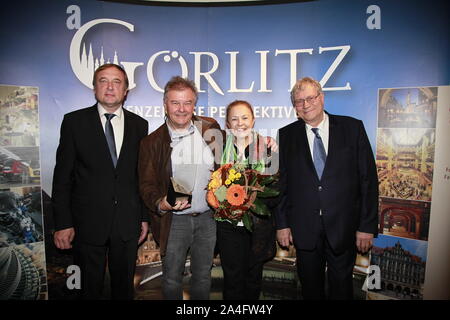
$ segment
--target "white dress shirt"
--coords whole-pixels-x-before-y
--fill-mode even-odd
[[[183,214],[204,212],[210,209],[206,200],[207,186],[212,172],[214,168],[214,157],[211,150],[205,142],[200,132],[193,123],[186,131],[180,132],[175,131],[167,124],[172,141],[171,145],[173,149],[171,154],[172,170],[173,177],[176,181],[179,178],[186,178],[187,171],[192,173],[191,181],[185,181],[185,185],[189,184],[192,189],[192,196],[191,207],[180,211],[174,211],[173,214]]]
[[[111,119],[111,123],[113,128],[117,157],[118,160],[123,142],[124,130],[124,113],[122,107],[119,107],[114,113],[116,116]],[[103,114],[108,113],[102,105],[98,102],[97,106],[99,114],[103,129],[105,132],[105,127],[107,119]]]

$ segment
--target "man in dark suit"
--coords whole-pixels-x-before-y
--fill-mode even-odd
[[[293,243],[297,252],[297,266],[304,299],[322,299],[326,298],[325,287],[325,273],[328,281],[328,298],[333,299],[352,299],[352,273],[357,250],[365,254],[372,245],[373,237],[377,235],[378,213],[378,178],[373,154],[362,121],[349,117],[332,115],[324,112],[324,95],[318,82],[310,78],[304,78],[296,82],[291,92],[291,99],[297,113],[299,120],[279,130],[281,204],[276,212],[277,230],[277,238],[281,246],[288,246]]]
[[[54,242],[57,248],[65,249],[74,248],[74,261],[81,269],[81,296],[85,299],[101,299],[107,260],[111,281],[111,294],[113,299],[132,299],[134,292],[133,282],[138,244],[147,236],[149,217],[139,196],[137,166],[140,140],[148,134],[148,125],[147,121],[124,109],[123,105],[128,91],[128,78],[122,67],[112,64],[101,65],[95,72],[93,81],[96,105],[66,114],[61,126],[60,142],[57,151],[53,180],[52,201],[55,225]]]

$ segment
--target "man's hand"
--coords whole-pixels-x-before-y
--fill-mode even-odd
[[[369,233],[366,233],[357,231],[356,234],[356,245],[360,253],[365,253],[369,251],[373,244],[373,234]]]
[[[182,201],[176,201],[175,206],[172,207],[167,201],[167,197],[166,196],[160,201],[159,205],[159,209],[163,211],[180,211],[185,209],[191,207],[191,204],[188,203],[188,200]]]
[[[142,243],[147,237],[148,232],[149,228],[148,226],[148,222],[142,222],[141,225],[141,233],[138,242],[138,244]]]
[[[289,247],[289,245],[293,244],[293,240],[290,228],[287,228],[283,229],[277,230],[277,240],[281,247]]]
[[[55,246],[59,249],[68,249],[72,248],[72,244],[71,243],[73,240],[75,235],[75,231],[73,227],[71,228],[63,229],[55,232],[54,235],[54,240]]]

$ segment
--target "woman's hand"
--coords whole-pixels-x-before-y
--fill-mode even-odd
[[[266,143],[268,147],[269,148],[270,148],[272,152],[278,152],[278,145],[276,141],[276,140],[271,137],[265,137]]]

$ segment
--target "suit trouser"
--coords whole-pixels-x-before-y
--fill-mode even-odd
[[[77,241],[74,244],[74,263],[80,266],[81,274],[81,298],[91,300],[102,299],[102,294],[107,263],[111,282],[111,299],[118,300],[132,300],[134,296],[134,278],[137,254],[138,237],[132,239],[128,241],[123,241],[116,231],[110,237],[104,245],[93,245]]]
[[[301,250],[297,249],[297,269],[302,288],[303,299],[308,300],[321,300],[326,298],[325,285],[325,272],[327,277],[328,291],[328,298],[336,300],[353,299],[353,271],[356,255],[356,244],[342,253],[338,254],[334,253],[327,239],[323,225],[322,217],[320,219],[320,231],[317,243],[315,249],[311,250]]]
[[[261,291],[263,270],[264,263],[254,260],[252,252],[252,238],[251,234],[245,227],[235,226],[228,222],[217,222],[217,241],[224,277],[223,300],[258,300]]]

